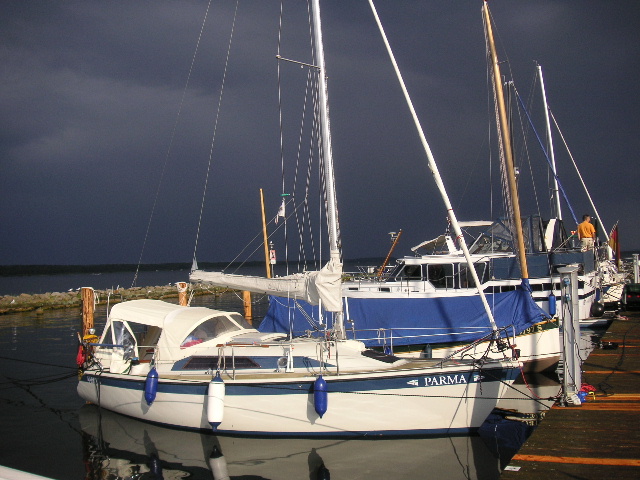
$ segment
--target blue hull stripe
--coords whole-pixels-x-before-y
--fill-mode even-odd
[[[375,380],[368,379],[354,380],[327,379],[329,393],[344,392],[391,391],[402,388],[421,387],[434,387],[433,395],[438,395],[438,386],[446,386],[455,384],[486,383],[512,380],[519,374],[516,369],[495,368],[463,373],[447,373],[427,375],[408,375],[383,378]],[[266,384],[252,383],[226,383],[226,396],[241,395],[283,395],[302,394],[307,395],[313,391],[313,379],[306,382],[270,382]],[[209,382],[197,382],[191,383],[162,381],[158,383],[158,393],[171,394],[206,395]],[[105,386],[144,391],[144,379],[113,378],[106,375],[94,375],[86,372],[80,381],[95,383],[96,381]]]

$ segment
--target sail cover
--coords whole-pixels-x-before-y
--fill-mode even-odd
[[[490,333],[491,329],[486,313],[478,295],[460,297],[402,298],[346,298],[344,311],[347,319],[354,322],[355,338],[362,341],[369,347],[380,346],[386,335],[394,334],[393,345],[401,345],[474,341]],[[498,327],[513,325],[516,335],[549,317],[533,300],[524,285],[513,291],[486,295],[491,308]],[[264,332],[293,332],[294,336],[303,335],[311,328],[309,320],[319,318],[317,307],[312,307],[301,302],[271,297],[268,312],[257,330]]]
[[[341,294],[342,264],[337,254],[332,255],[331,259],[321,270],[296,274],[274,278],[270,278],[232,274],[226,274],[222,272],[210,272],[199,270],[190,273],[190,282],[199,282],[216,286],[267,294],[282,297],[305,301],[311,305],[317,305],[321,303],[324,309],[331,312],[340,312],[342,308]]]

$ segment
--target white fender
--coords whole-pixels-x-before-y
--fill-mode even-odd
[[[225,385],[218,372],[215,377],[210,382],[208,387],[207,402],[207,419],[214,430],[223,422],[224,407]]]

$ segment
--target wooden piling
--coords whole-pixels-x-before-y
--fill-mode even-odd
[[[245,317],[248,323],[252,325],[252,311],[251,292],[247,291],[243,291],[243,298]]]
[[[176,284],[178,291],[179,305],[184,306],[188,306],[188,284],[185,282],[177,282]]]
[[[82,307],[82,335],[83,337],[87,335],[89,329],[94,328],[94,316],[95,302],[94,289],[90,287],[84,287],[81,289]]]

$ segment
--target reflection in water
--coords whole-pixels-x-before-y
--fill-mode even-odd
[[[269,479],[292,478],[327,479],[331,478],[366,479],[392,478],[401,473],[402,478],[440,477],[450,479],[497,479],[500,474],[499,462],[480,436],[409,439],[376,440],[304,439],[261,439],[217,436],[162,427],[132,419],[101,409],[93,405],[85,405],[78,413],[83,434],[83,448],[88,479],[173,479],[189,477],[195,479]]]

